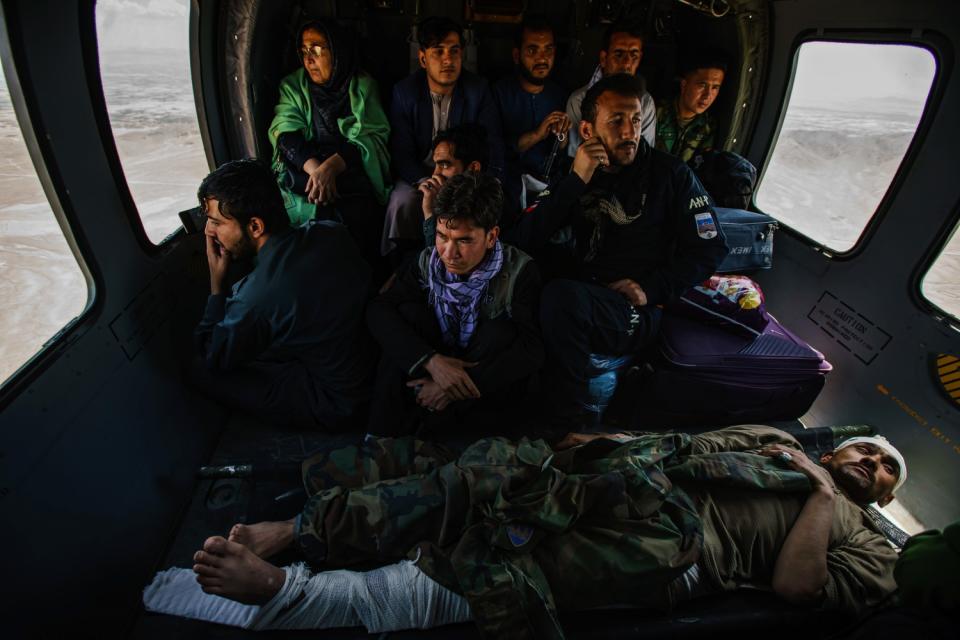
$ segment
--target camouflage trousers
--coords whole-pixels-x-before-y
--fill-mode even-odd
[[[557,453],[542,441],[486,439],[473,444],[457,457],[440,447],[411,439],[370,439],[361,444],[318,454],[303,463],[304,482],[311,496],[297,520],[296,541],[310,561],[330,567],[389,562],[408,556],[419,557],[418,566],[432,579],[467,598],[478,625],[485,636],[502,638],[563,637],[556,608],[585,608],[614,605],[665,606],[665,586],[698,559],[703,536],[694,505],[683,492],[674,490],[661,465],[682,445],[677,436],[659,435],[622,445],[604,440]]]
[[[302,467],[304,485],[310,497],[297,520],[296,541],[310,563],[334,567],[345,567],[378,562],[392,562],[405,557],[420,541],[433,540],[441,544],[452,542],[461,531],[455,523],[465,521],[468,502],[449,493],[461,485],[454,469],[446,467],[457,455],[440,446],[407,437],[403,438],[368,438],[361,444],[318,453],[304,461]],[[444,523],[444,515],[449,509],[450,513]]]

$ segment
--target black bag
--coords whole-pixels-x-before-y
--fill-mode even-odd
[[[741,209],[747,209],[750,205],[757,178],[757,170],[748,160],[733,152],[727,151],[710,151],[695,155],[689,162],[689,166],[693,169],[698,178],[717,206]]]
[[[725,236],[728,249],[728,254],[715,273],[742,273],[760,269],[772,268],[773,244],[774,233],[778,227],[777,221],[771,217],[764,214],[737,209],[715,207],[716,216]]]

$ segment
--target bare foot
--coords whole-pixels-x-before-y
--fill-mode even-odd
[[[294,519],[278,522],[263,522],[249,525],[237,524],[232,527],[228,536],[228,540],[242,545],[261,558],[269,558],[284,550],[292,544],[294,537]]]
[[[285,582],[285,571],[259,558],[243,545],[231,542],[219,536],[207,538],[202,550],[195,552],[193,569],[204,592],[228,598],[245,604],[262,605],[266,603],[277,594]]]

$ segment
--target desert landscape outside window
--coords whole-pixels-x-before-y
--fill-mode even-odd
[[[0,382],[5,381],[41,349],[61,329],[82,312],[87,303],[88,291],[84,276],[59,226],[31,159],[11,101],[11,96],[5,77],[0,72],[0,139],[4,151],[0,160],[0,266],[3,276],[0,280],[0,297],[3,301],[0,311]]]
[[[157,245],[180,226],[179,212],[196,206],[196,188],[209,170],[199,129],[190,70],[189,30],[190,0],[99,0],[96,5],[96,24],[102,83],[110,122],[126,181],[149,240]]]
[[[923,278],[921,286],[922,293],[926,299],[955,318],[960,320],[960,233],[955,229],[952,236]]]
[[[895,176],[918,127],[936,73],[936,62],[929,50],[911,45],[816,41],[804,43],[798,51],[792,89],[780,131],[756,193],[755,202],[761,210],[822,245],[841,253],[854,248]]]

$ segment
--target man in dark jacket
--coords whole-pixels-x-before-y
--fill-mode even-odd
[[[450,416],[480,415],[491,412],[513,412],[529,378],[540,368],[544,357],[536,313],[540,275],[528,255],[499,241],[497,221],[503,204],[499,181],[487,174],[468,172],[449,178],[432,202],[436,226],[435,246],[424,249],[418,259],[402,267],[392,287],[368,305],[368,326],[383,348],[368,429],[371,433],[390,434],[409,430],[414,400],[427,411]]]
[[[541,306],[541,325],[556,381],[550,388],[559,395],[551,405],[559,415],[574,413],[588,405],[589,363],[591,353],[619,356],[635,353],[651,341],[658,331],[660,306],[710,275],[726,254],[726,247],[708,195],[689,168],[675,158],[651,149],[641,137],[643,81],[635,76],[620,74],[602,78],[586,93],[579,130],[584,141],[577,152],[572,171],[521,217],[519,245],[537,258],[551,258],[552,274],[564,277],[545,286]],[[551,243],[562,230],[568,234],[563,245]],[[585,416],[591,423],[596,416]]]
[[[224,164],[202,181],[197,195],[207,218],[205,230],[211,289],[204,315],[194,334],[201,357],[192,371],[197,387],[229,406],[286,425],[337,430],[351,425],[358,407],[367,400],[373,364],[371,346],[363,329],[362,312],[371,284],[371,273],[345,226],[331,222],[311,222],[291,229],[279,188],[270,169],[250,159]],[[226,283],[228,268],[233,261],[256,256],[256,267],[229,290]]]
[[[396,182],[388,204],[382,246],[385,255],[395,247],[397,239],[419,239],[422,221],[416,187],[433,173],[431,144],[437,133],[462,123],[478,123],[486,129],[490,151],[490,171],[499,178],[503,169],[503,150],[500,121],[496,105],[485,80],[462,69],[462,28],[447,18],[428,18],[418,25],[419,57],[421,69],[394,85],[390,113],[391,135],[391,156]]]

